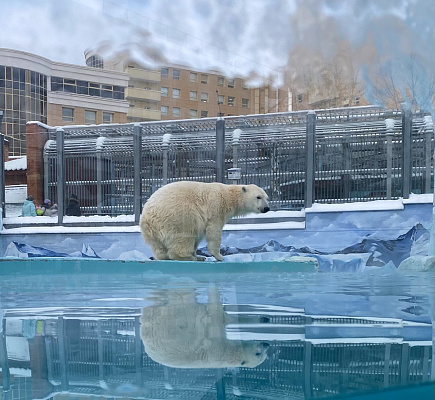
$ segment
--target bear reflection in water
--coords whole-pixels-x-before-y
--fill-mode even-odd
[[[197,368],[256,367],[266,359],[268,342],[250,341],[228,340],[226,336],[226,326],[230,323],[243,323],[237,316],[231,316],[225,313],[217,289],[210,289],[208,303],[199,303],[196,298],[196,292],[192,289],[178,289],[173,291],[168,291],[154,298],[154,305],[142,308],[140,335],[147,353],[154,361],[167,366],[177,368]],[[251,323],[265,322],[259,318],[248,317]],[[242,317],[244,321],[247,317]]]

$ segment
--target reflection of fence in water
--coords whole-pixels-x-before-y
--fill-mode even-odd
[[[424,382],[430,380],[431,354],[432,345],[419,343],[413,344],[391,342],[379,343],[347,343],[344,339],[342,343],[313,343],[309,341],[272,341],[268,351],[268,356],[264,362],[254,369],[240,367],[234,370],[224,370],[225,387],[239,390],[245,394],[276,396],[283,398],[290,393],[307,398],[379,388],[402,384]],[[71,390],[80,392],[83,385],[89,390],[93,387],[98,392],[101,381],[114,385],[125,382],[157,392],[164,393],[165,384],[170,384],[176,392],[182,388],[192,391],[212,388],[216,381],[216,369],[191,370],[168,368],[154,362],[145,353],[139,333],[140,326],[139,317],[132,317],[128,319],[90,320],[56,320],[57,329],[45,339],[49,380],[57,386],[67,385]],[[300,318],[289,321],[275,317],[274,323],[299,323]],[[358,320],[352,319],[352,325],[359,325]],[[365,326],[368,321],[361,320]],[[350,321],[343,319],[343,323]]]
[[[394,199],[412,193],[430,193],[433,186],[432,157],[434,147],[433,130],[427,115],[412,115],[412,128],[407,130],[402,126],[408,126],[401,112],[386,111],[375,107],[316,111],[315,141],[313,150],[314,162],[308,162],[306,112],[225,118],[225,168],[240,167],[242,173],[241,184],[254,183],[267,190],[274,207],[295,208],[304,204],[306,193],[307,165],[314,165],[314,199],[318,202],[332,203],[386,199]],[[65,128],[66,178],[66,194],[76,193],[82,201],[83,210],[88,214],[132,214],[135,182],[133,124],[121,125]],[[156,190],[164,184],[178,180],[215,181],[217,176],[216,151],[216,119],[152,122],[140,124],[139,132],[142,139],[141,162],[142,204]],[[46,197],[56,198],[56,133],[50,132],[51,141],[45,147],[46,173]],[[234,129],[241,129],[240,137],[233,137]]]

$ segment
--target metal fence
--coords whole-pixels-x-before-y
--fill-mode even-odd
[[[275,209],[299,209],[304,206],[309,207],[313,202],[326,203],[337,203],[408,197],[410,193],[429,193],[433,191],[433,163],[434,141],[432,116],[385,110],[375,107],[358,107],[310,112],[297,112],[193,120],[148,122],[139,124],[106,125],[52,129],[44,150],[45,174],[45,198],[60,199],[60,190],[67,197],[73,193],[79,197],[84,214],[115,215],[140,213],[140,208],[154,191],[165,184],[178,180],[219,181],[226,183],[257,184],[266,190]],[[233,168],[240,173],[240,179],[231,179],[226,172]],[[62,136],[64,142],[62,153],[57,143]],[[64,168],[64,175],[58,173],[59,168]],[[64,152],[64,161],[58,158]]]

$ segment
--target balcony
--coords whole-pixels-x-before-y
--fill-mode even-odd
[[[148,81],[155,82],[160,82],[161,80],[161,75],[159,71],[152,71],[143,69],[128,67],[126,71],[130,78],[134,80]]]
[[[142,108],[130,107],[128,112],[127,117],[137,118],[143,120],[161,120],[161,114],[160,110],[144,109]]]
[[[156,90],[149,90],[145,89],[128,87],[125,92],[126,99],[135,99],[142,100],[153,101],[157,102],[161,100],[161,92]]]

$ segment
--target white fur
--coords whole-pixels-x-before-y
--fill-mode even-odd
[[[182,181],[165,185],[154,193],[144,206],[140,222],[141,230],[145,240],[151,247],[155,258],[159,260],[163,259],[194,261],[198,260],[196,253],[199,244],[205,237],[209,252],[219,261],[223,260],[220,250],[222,230],[226,222],[233,217],[250,213],[268,212],[268,197],[264,190],[255,185],[227,185],[219,183],[207,183],[188,181]]]
[[[242,323],[236,317],[225,314],[216,288],[211,288],[209,292],[209,302],[205,304],[197,303],[194,289],[187,288],[184,290],[168,291],[162,297],[162,293],[155,297],[155,305],[142,309],[140,334],[147,354],[155,361],[166,366],[178,368],[195,368],[256,367],[266,359],[268,343],[250,341],[228,340],[226,336],[226,324],[231,323]]]

